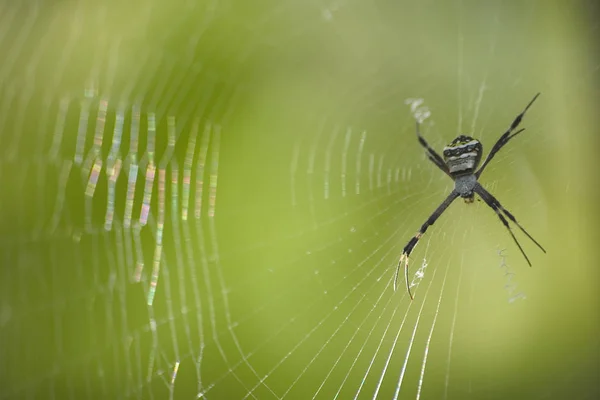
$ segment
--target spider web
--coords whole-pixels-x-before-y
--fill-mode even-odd
[[[441,3],[330,1],[195,2],[115,4],[83,1],[1,3],[0,8],[0,153],[2,266],[0,270],[0,398],[204,398],[208,399],[493,398],[596,398],[599,352],[596,274],[592,248],[596,234],[588,216],[599,193],[584,184],[594,178],[593,129],[599,63],[590,43],[597,30],[593,3],[557,4],[539,1],[517,7],[460,1]],[[550,252],[545,256],[516,231],[535,267],[529,269],[492,211],[483,204],[453,204],[419,242],[410,260],[411,302],[403,285],[392,291],[395,269],[403,246],[452,188],[452,182],[428,162],[414,136],[415,118],[421,122],[424,136],[436,150],[460,133],[473,134],[488,149],[538,90],[544,92],[522,122],[527,130],[498,154],[481,181]]]

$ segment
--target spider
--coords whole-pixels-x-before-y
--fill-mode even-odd
[[[434,223],[454,200],[461,196],[466,203],[473,203],[475,193],[491,208],[495,211],[502,223],[507,229],[530,267],[531,263],[515,236],[505,216],[519,227],[522,232],[530,239],[545,253],[545,249],[519,224],[514,216],[500,204],[498,200],[478,183],[479,178],[488,164],[500,149],[519,133],[523,132],[524,128],[515,132],[527,111],[541,93],[537,93],[521,113],[513,121],[507,131],[498,139],[480,168],[476,170],[482,156],[483,145],[478,140],[466,135],[461,135],[454,139],[443,151],[443,158],[430,147],[420,133],[420,123],[416,122],[416,133],[419,143],[425,148],[429,160],[453,180],[455,184],[454,189],[425,222],[415,236],[411,238],[404,248],[397,267],[394,280],[394,291],[396,290],[399,271],[403,261],[405,266],[405,276],[407,291],[412,301],[413,297],[410,288],[408,270],[408,262],[410,254],[428,227]]]

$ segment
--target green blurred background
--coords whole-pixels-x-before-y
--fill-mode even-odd
[[[592,1],[300,1],[93,1],[1,2],[0,9],[0,248],[0,398],[347,399],[351,398],[500,399],[599,399],[600,362],[597,241],[598,167],[598,5]],[[479,138],[487,151],[536,92],[543,92],[522,123],[527,130],[500,152],[480,180],[547,250],[543,255],[520,231],[516,233],[534,265],[530,269],[502,225],[486,204],[456,202],[425,235],[411,257],[411,272],[423,271],[411,303],[404,289],[391,290],[395,268],[403,246],[452,188],[452,182],[427,161],[414,135],[414,99],[422,99],[417,112],[430,112],[421,131],[438,151],[461,132]],[[141,223],[145,187],[150,188],[148,224]]]

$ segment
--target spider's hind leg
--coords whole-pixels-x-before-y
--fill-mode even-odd
[[[441,170],[446,174],[451,177],[452,177],[448,169],[448,168],[443,159],[427,142],[423,137],[420,132],[420,125],[418,121],[416,123],[416,132],[417,138],[421,146],[426,150],[427,154],[429,160],[433,163]]]
[[[518,114],[509,127],[507,131],[499,138],[490,151],[487,157],[479,169],[475,174],[478,179],[485,169],[485,168],[495,155],[497,152],[513,138],[523,131],[525,129],[521,129],[515,132],[516,129],[520,124],[526,113],[541,93],[537,93],[520,114]]]

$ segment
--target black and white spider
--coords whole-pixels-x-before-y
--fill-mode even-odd
[[[408,260],[412,251],[429,226],[433,224],[454,200],[460,196],[468,203],[473,203],[475,192],[490,207],[494,210],[511,235],[530,267],[531,263],[515,236],[505,216],[518,226],[521,230],[528,237],[545,253],[544,248],[519,224],[514,216],[501,205],[499,201],[479,184],[478,180],[485,168],[495,155],[507,142],[525,130],[523,129],[514,132],[521,122],[524,115],[541,93],[537,93],[525,108],[514,120],[508,129],[495,144],[480,168],[475,171],[481,159],[483,150],[482,145],[477,139],[464,135],[460,135],[444,148],[443,158],[430,147],[420,133],[418,121],[416,125],[416,132],[419,143],[426,149],[428,158],[442,171],[455,181],[455,186],[450,194],[425,222],[417,233],[405,246],[398,264],[394,281],[394,290],[396,290],[399,271],[403,260],[405,264],[405,276],[408,293],[411,299],[413,298],[410,288],[408,272]]]

